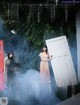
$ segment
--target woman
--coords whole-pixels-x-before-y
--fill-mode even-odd
[[[48,78],[48,83],[51,83],[49,70],[49,66],[48,61],[50,61],[52,59],[52,55],[51,58],[48,53],[47,48],[48,47],[44,46],[41,53],[39,55],[41,60],[40,65],[40,72],[41,76],[46,76],[47,80]]]
[[[4,75],[6,84],[7,86],[7,73],[9,68],[8,68],[13,58],[13,53],[11,52],[9,53],[8,54],[6,58],[5,56],[5,59],[4,64],[5,62],[4,67]]]

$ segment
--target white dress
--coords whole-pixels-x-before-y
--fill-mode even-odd
[[[4,69],[4,75],[5,81],[7,84],[7,74],[8,66],[10,63],[11,61],[7,58],[9,57],[5,57],[4,64],[5,68],[4,66],[5,71]]]
[[[40,67],[40,73],[41,77],[42,75],[46,76],[46,77],[48,81],[49,82],[50,82],[50,78],[49,65],[48,63],[49,59],[49,55],[45,53],[44,54],[43,52],[39,54],[40,58],[41,58]]]

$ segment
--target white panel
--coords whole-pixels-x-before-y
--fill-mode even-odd
[[[80,10],[79,10],[76,17],[76,31],[77,43],[77,62],[78,74],[78,80],[80,83]]]
[[[49,55],[52,55],[53,57],[53,59],[51,61],[52,66],[56,82],[56,85],[60,87],[63,87],[77,84],[78,83],[77,81],[76,74],[74,68],[74,67],[71,56],[70,52],[66,38],[66,36],[60,36],[62,37],[54,38],[46,40],[47,48],[48,46]]]
[[[49,48],[51,53],[54,54],[54,57],[58,57],[58,56],[66,55],[67,54],[67,49],[66,49],[66,46],[64,40],[58,39],[58,40],[51,40],[51,41],[50,40],[48,42],[50,47]],[[59,46],[62,46],[62,48],[60,48]],[[53,41],[54,41],[54,45],[53,45]],[[58,41],[59,40],[59,41]],[[56,46],[56,47],[55,47]],[[54,51],[54,52],[53,52]]]

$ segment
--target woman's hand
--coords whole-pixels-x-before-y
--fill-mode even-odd
[[[52,54],[49,58],[51,61],[53,58]]]
[[[53,58],[52,54],[50,57],[51,61]]]

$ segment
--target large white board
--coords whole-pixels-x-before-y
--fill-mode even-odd
[[[71,55],[68,44],[66,37],[67,36],[62,36],[60,37],[54,38],[46,40],[46,42],[48,49],[49,55],[52,55],[53,56],[53,60],[52,58],[51,63],[52,67],[56,82],[56,85],[59,87],[63,87],[77,84],[77,82],[78,84],[77,79],[73,63]]]
[[[80,81],[80,9],[77,13],[76,18],[76,33],[77,45],[77,66],[78,72],[77,70],[78,78],[79,83]]]

